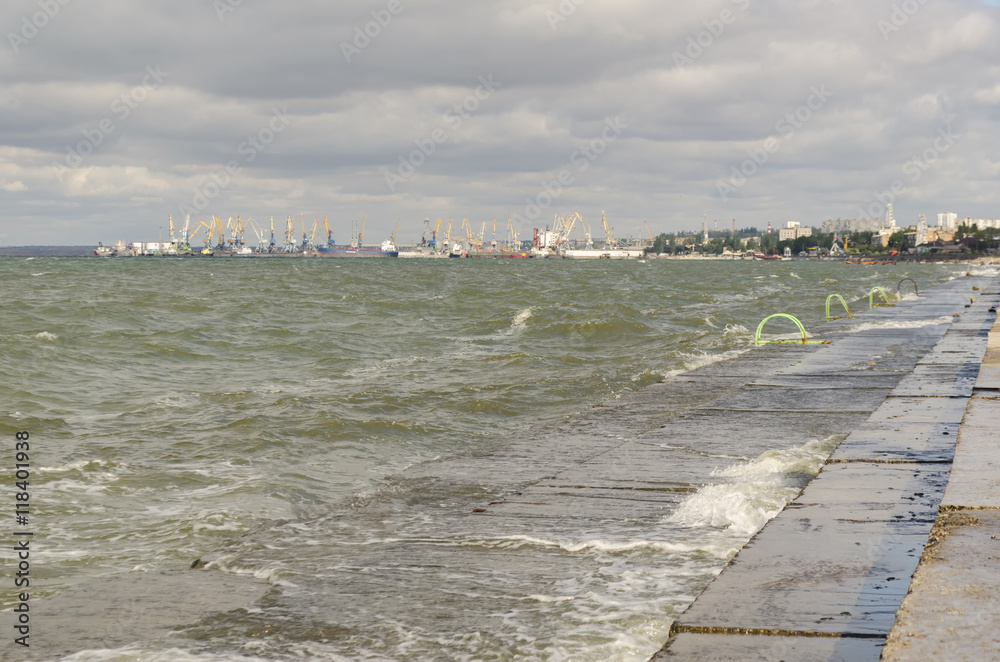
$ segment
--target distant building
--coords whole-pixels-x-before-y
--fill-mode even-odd
[[[938,227],[947,231],[955,230],[957,227],[957,214],[953,212],[938,213]]]
[[[957,224],[953,229],[957,229],[958,225],[965,225],[970,227],[975,224],[979,230],[986,229],[1000,229],[1000,219],[974,219],[968,217],[956,220]]]
[[[788,221],[785,228],[780,228],[778,234],[779,241],[792,240],[802,237],[806,237],[811,236],[813,228],[809,227],[800,227],[800,223],[797,221]]]
[[[888,246],[889,237],[893,234],[887,231],[883,230],[875,234],[873,234],[870,240],[870,245],[875,246],[884,247]]]

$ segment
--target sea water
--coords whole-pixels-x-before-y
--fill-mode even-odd
[[[735,439],[721,452],[704,453],[674,507],[651,527],[610,520],[597,531],[576,530],[572,521],[541,531],[494,519],[460,530],[444,524],[443,508],[466,497],[395,476],[420,463],[497,445],[601,404],[630,397],[658,380],[750,350],[758,321],[774,312],[791,313],[812,330],[823,324],[825,296],[839,292],[860,313],[874,285],[893,293],[901,279],[912,278],[924,289],[982,268],[964,264],[851,265],[829,262],[312,259],[0,258],[0,430],[8,440],[7,501],[13,505],[13,434],[21,429],[31,434],[32,600],[111,573],[181,570],[209,551],[225,549],[214,570],[254,575],[272,586],[265,601],[250,609],[212,617],[155,642],[119,649],[80,652],[73,660],[390,659],[645,660],[664,643],[670,624],[742,545],[816,473],[838,439],[805,439],[795,448],[761,449]],[[475,568],[433,568],[434,551],[459,546],[477,551]],[[627,421],[606,419],[607,433],[626,440],[637,433]],[[278,534],[242,535],[273,520],[287,520]],[[367,592],[343,598],[345,583],[362,575]],[[14,589],[0,592],[3,608],[16,604]],[[397,505],[378,508],[381,494]]]

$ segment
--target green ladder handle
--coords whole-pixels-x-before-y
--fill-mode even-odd
[[[899,292],[901,284],[906,281],[913,283],[915,290],[915,294],[919,295],[919,290],[916,281],[911,278],[902,278],[897,285],[897,293]]]
[[[826,300],[826,321],[828,322],[833,319],[839,319],[842,317],[831,317],[830,312],[831,300],[835,298],[840,301],[847,313],[847,318],[854,318],[846,302],[842,296],[838,294],[830,294]]]
[[[883,288],[879,286],[875,286],[870,290],[869,295],[869,310],[873,309],[876,305],[894,305],[890,302],[886,293]],[[883,304],[875,304],[873,301],[874,294],[878,291],[886,302]]]
[[[762,320],[757,328],[755,336],[755,346],[768,343],[789,343],[814,344],[830,344],[831,341],[811,341],[807,340],[807,334],[805,328],[798,319],[789,314],[781,313],[776,313]],[[801,341],[793,340],[761,340],[761,333],[764,326],[768,321],[777,317],[782,317],[792,320],[796,325],[801,334]]]

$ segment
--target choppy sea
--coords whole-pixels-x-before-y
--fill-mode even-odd
[[[0,258],[0,429],[10,457],[3,486],[14,526],[13,434],[22,429],[31,434],[31,524],[38,532],[32,552],[33,589],[38,599],[105,574],[180,569],[221,546],[228,551],[216,571],[253,574],[272,585],[266,601],[256,609],[218,616],[154,643],[77,653],[72,660],[644,660],[660,648],[671,623],[751,535],[817,472],[835,440],[805,439],[796,448],[758,449],[734,439],[725,453],[707,456],[687,495],[654,526],[641,529],[612,522],[596,535],[566,526],[541,535],[506,527],[439,538],[430,504],[458,497],[407,482],[406,512],[366,514],[367,504],[392,487],[391,477],[420,463],[498,444],[602,403],[627,397],[668,376],[750,350],[757,322],[774,311],[794,314],[810,329],[824,324],[824,297],[835,291],[863,311],[873,285],[894,293],[901,278],[912,278],[924,288],[985,268],[966,264],[851,265],[827,262],[320,259]],[[512,582],[505,567],[488,574],[425,572],[417,565],[391,578],[410,594],[451,595],[436,614],[387,595],[354,595],[352,605],[332,604],[327,587],[377,570],[379,554],[406,555],[400,541],[427,545],[454,545],[519,551],[531,570]],[[288,520],[280,536],[240,537],[271,520]],[[9,609],[16,599],[12,589],[0,592],[0,605]]]

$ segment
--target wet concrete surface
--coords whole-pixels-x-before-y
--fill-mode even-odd
[[[210,614],[244,608],[258,601],[271,586],[251,577],[206,570],[188,570],[172,572],[128,573],[102,577],[31,603],[31,616],[34,622],[44,623],[44,627],[32,627],[28,648],[15,651],[11,645],[0,651],[0,660],[53,660],[86,649],[114,649],[142,640],[150,640],[167,635],[173,629]]]
[[[885,660],[996,659],[1000,637],[1000,598],[995,597],[1000,557],[1000,531],[959,525],[936,551],[950,560],[929,565],[924,550],[941,509],[950,513],[972,507],[998,509],[975,521],[1000,525],[1000,429],[1000,402],[996,389],[1000,375],[1000,339],[993,329],[999,295],[996,282],[973,282],[981,291],[967,298],[968,281],[924,295],[904,308],[873,310],[866,320],[954,319],[953,323],[910,328],[874,329],[852,336],[847,328],[833,331],[834,344],[758,381],[794,386],[780,380],[794,373],[813,375],[813,384],[803,383],[803,392],[815,391],[822,385],[842,387],[844,376],[867,370],[880,375],[900,375],[881,403],[846,436],[816,479],[741,550],[720,575],[674,623],[669,641],[652,660],[878,660],[891,630]],[[833,388],[822,398],[825,405],[851,411],[850,400],[838,401]],[[860,360],[860,347],[870,348],[875,359]],[[739,404],[747,391],[728,397],[728,402]],[[966,636],[977,640],[960,655]],[[838,320],[841,327],[861,324],[856,320]],[[956,598],[942,601],[940,595],[950,591]],[[993,576],[978,582],[981,573]]]
[[[960,429],[950,479],[943,497],[935,529],[890,633],[883,654],[883,660],[897,662],[939,660],[947,662],[963,660],[974,661],[1000,659],[1000,534],[1000,398],[993,386],[994,373],[989,373],[977,384]],[[995,350],[1000,344],[1000,324],[995,324],[983,366],[996,367],[1000,358]]]

